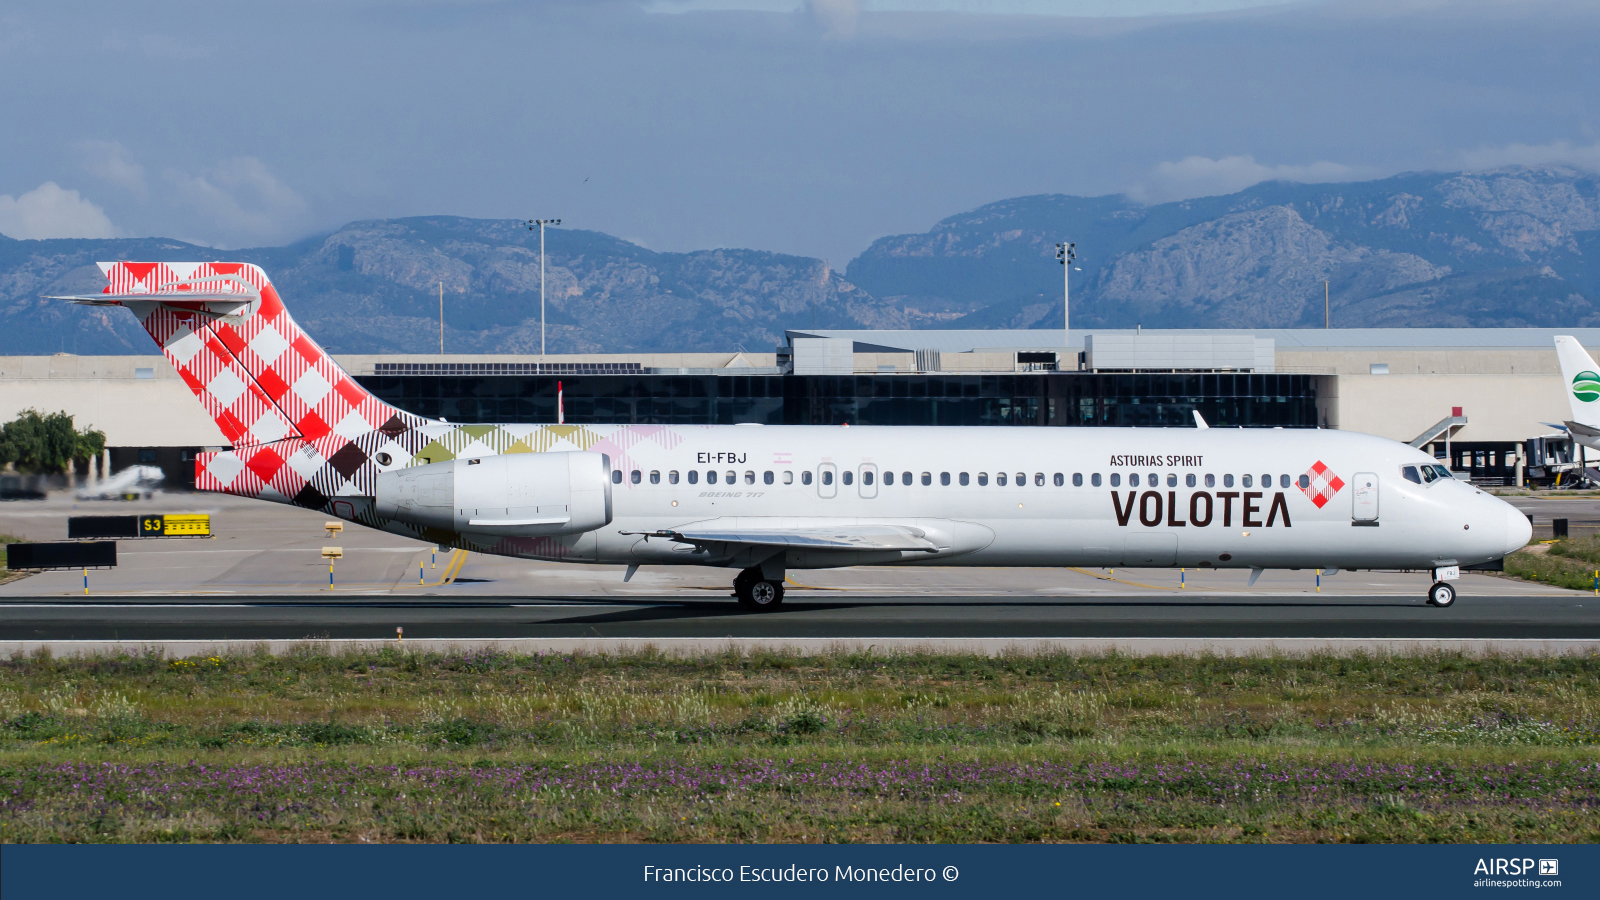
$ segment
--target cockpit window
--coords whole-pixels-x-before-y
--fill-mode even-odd
[[[1452,473],[1445,467],[1441,465],[1432,466],[1440,478],[1453,479]]]
[[[1422,482],[1416,466],[1406,466],[1402,468],[1402,474],[1405,479],[1414,483],[1421,484]]]
[[[1430,483],[1438,477],[1432,465],[1423,465],[1419,467],[1424,482]]]

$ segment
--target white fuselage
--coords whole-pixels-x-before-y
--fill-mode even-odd
[[[1413,447],[1377,437],[1328,430],[774,426],[661,426],[643,435],[639,426],[585,426],[614,472],[611,523],[597,530],[560,539],[511,539],[461,534],[463,546],[511,556],[620,564],[750,565],[752,558],[712,553],[651,534],[707,523],[734,529],[866,526],[881,523],[915,527],[931,535],[938,552],[787,550],[787,568],[815,568],[868,563],[988,566],[1107,566],[1416,568],[1487,563],[1523,545],[1530,535],[1525,517],[1504,502],[1453,478],[1415,484],[1402,476],[1403,467],[1435,463]],[[549,426],[502,426],[532,432]]]

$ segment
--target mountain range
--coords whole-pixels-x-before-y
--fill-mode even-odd
[[[1325,284],[1334,327],[1600,326],[1600,179],[1575,169],[1519,167],[1479,173],[1425,173],[1343,184],[1264,183],[1233,194],[1150,206],[1119,196],[1038,195],[1005,200],[945,219],[926,232],[880,238],[839,273],[820,260],[745,248],[662,254],[597,231],[547,230],[546,315],[550,353],[770,349],[788,328],[1059,328],[1062,283],[1055,242],[1075,241],[1079,257],[1072,284],[1073,327],[1321,327]],[[458,353],[538,353],[539,236],[517,222],[437,216],[358,222],[288,246],[225,251],[163,239],[0,241],[0,354],[149,352],[148,339],[126,312],[43,301],[39,295],[100,290],[99,259],[243,260],[265,268],[299,322],[336,353],[436,353],[439,291],[443,284],[447,351]]]

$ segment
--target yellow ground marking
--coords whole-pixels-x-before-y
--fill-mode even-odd
[[[1076,567],[1065,567],[1070,571],[1089,576],[1094,578],[1148,589],[1161,590],[1176,590],[1178,586],[1159,586],[1146,584],[1095,573]]]
[[[794,581],[792,577],[785,575],[785,582],[790,585],[799,588],[816,590],[839,591],[847,591],[851,589],[849,588],[816,586],[804,585]]]

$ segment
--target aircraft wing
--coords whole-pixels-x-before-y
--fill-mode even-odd
[[[927,532],[911,526],[880,524],[863,524],[828,526],[723,526],[711,521],[702,525],[648,532],[624,532],[698,546],[718,544],[818,550],[895,551],[918,551],[934,553],[949,549],[929,539]]]

